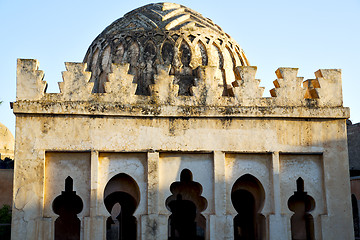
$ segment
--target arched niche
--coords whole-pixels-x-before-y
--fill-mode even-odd
[[[107,240],[136,240],[137,236],[137,219],[133,215],[139,204],[140,200],[140,192],[139,187],[135,180],[127,174],[123,173],[119,173],[110,179],[106,185],[104,192],[104,203],[107,210],[111,215],[107,220]]]
[[[118,42],[117,46],[116,44],[116,49],[115,54],[112,55],[112,63],[118,64],[123,63],[123,58],[125,51],[124,45],[123,42]]]
[[[105,89],[104,85],[107,80],[107,76],[109,72],[110,74],[111,68],[111,47],[109,46],[107,46],[102,53],[101,61],[100,66],[101,72],[99,76],[98,83],[97,82],[98,86],[97,92],[100,93],[104,93],[105,91]]]
[[[191,87],[195,85],[195,79],[197,75],[195,68],[194,70],[192,64],[193,53],[190,44],[184,39],[183,38],[181,42],[178,46],[178,48],[174,57],[175,57],[174,62],[175,67],[174,72],[175,77],[174,78],[174,83],[179,85],[179,90],[178,94],[180,95],[189,96],[191,95],[191,90],[190,92]]]
[[[61,195],[57,196],[54,200],[52,204],[53,211],[59,216],[55,221],[55,235],[54,240],[65,240],[69,239],[76,240],[80,240],[80,235],[81,221],[76,215],[81,212],[83,208],[83,204],[82,200],[76,193],[73,189],[73,180],[69,175],[65,180],[65,191],[62,191]]]
[[[206,47],[204,43],[200,40],[198,40],[194,45],[194,55],[192,63],[193,67],[195,68],[199,66],[207,66],[208,64],[208,55]]]
[[[161,48],[161,55],[163,62],[165,65],[169,65],[173,63],[174,55],[174,44],[167,40],[167,41],[164,42]]]
[[[139,84],[141,85],[139,70],[140,49],[139,45],[137,41],[133,40],[129,36],[124,44],[124,53],[122,63],[129,63],[129,69],[128,73],[132,75],[134,75],[134,82],[138,84],[138,86],[136,92],[137,95],[145,95],[150,93],[142,92],[142,88],[139,88]]]
[[[180,175],[180,180],[171,184],[170,189],[172,195],[166,199],[165,205],[172,213],[169,218],[168,224],[169,232],[168,230],[168,240],[183,240],[188,239],[205,240],[206,226],[206,218],[201,214],[207,207],[207,200],[201,196],[202,192],[202,187],[200,183],[193,181],[192,172],[188,169],[183,169]]]
[[[144,45],[144,49],[142,52],[141,61],[142,62],[138,64],[138,70],[137,87],[136,94],[139,95],[150,95],[150,91],[149,86],[150,84],[154,84],[154,75],[157,73],[156,66],[157,51],[155,43],[151,40],[148,40]]]
[[[297,191],[295,191],[293,195],[289,198],[288,202],[288,206],[291,211],[295,213],[293,215],[291,218],[291,234],[293,240],[315,240],[314,233],[314,221],[313,217],[310,213],[315,207],[315,200],[304,191],[304,180],[300,177],[296,180],[297,187]]]
[[[265,192],[263,187],[261,183],[258,179],[253,176],[249,174],[245,174],[236,180],[232,188],[231,193],[231,197],[232,203],[234,207],[238,214],[234,217],[234,240],[264,240],[266,235],[265,230],[265,217],[261,213],[264,204],[265,198]]]
[[[227,87],[228,88],[226,80],[225,63],[224,55],[223,54],[227,55],[226,50],[222,52],[220,45],[217,44],[219,43],[214,42],[210,45],[209,50],[208,66],[212,66],[217,68],[217,70],[215,78],[218,79],[218,83],[219,87],[223,88],[222,96],[229,96]],[[227,59],[231,59],[230,55]]]

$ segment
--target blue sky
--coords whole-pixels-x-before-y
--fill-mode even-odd
[[[321,0],[285,1],[245,1],[235,0],[211,1],[180,0],[176,2],[184,5],[211,19],[236,40],[244,50],[251,64],[258,67],[257,78],[261,79],[261,86],[265,87],[265,96],[269,96],[269,91],[273,86],[272,81],[276,79],[275,70],[279,67],[295,67],[300,69],[298,75],[308,79],[314,78],[314,72],[321,68],[342,68],[344,105],[351,108],[351,120],[355,123],[360,122],[360,79],[359,75],[360,63],[360,0],[326,1]],[[20,0],[0,0],[0,100],[4,101],[0,106],[0,122],[4,123],[14,134],[15,130],[15,118],[9,106],[9,102],[15,101],[16,87],[16,58],[23,58],[39,59],[41,70],[45,71],[45,79],[48,83],[48,92],[59,92],[57,82],[62,81],[61,72],[65,70],[64,62],[82,62],[88,47],[98,34],[107,26],[127,12],[151,2],[152,1],[91,1],[76,1],[72,0],[52,1],[34,0],[30,1]]]

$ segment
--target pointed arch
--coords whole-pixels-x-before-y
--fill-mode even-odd
[[[245,66],[248,64],[245,64],[245,62],[241,54],[240,55],[240,51],[236,45],[235,51],[240,61],[241,65],[241,66]]]
[[[119,173],[110,179],[106,185],[104,192],[104,203],[106,208],[111,215],[107,220],[107,239],[134,240],[136,240],[137,232],[137,219],[133,215],[139,204],[140,200],[140,192],[139,187],[135,180],[130,176],[124,173]],[[120,210],[118,209],[120,204]]]
[[[113,57],[112,62],[113,63],[119,64],[123,62],[123,59],[125,50],[123,42],[119,42],[117,46],[116,45],[116,50],[114,55],[111,57]]]
[[[139,95],[145,95],[149,96],[150,92],[149,85],[154,84],[154,76],[157,72],[156,67],[157,49],[155,44],[152,40],[148,40],[144,45],[144,50],[142,51],[141,62],[143,63],[139,64],[138,63],[138,67],[137,86],[136,94]]]
[[[181,43],[179,49],[179,55],[180,61],[182,64],[183,68],[186,67],[190,67],[190,65],[192,58],[192,51],[190,46],[188,42],[184,39]]]
[[[180,95],[191,96],[191,90],[190,92],[191,87],[195,85],[196,71],[192,68],[193,54],[191,46],[186,39],[182,39],[178,44],[179,44],[178,48],[175,47],[174,70],[175,79],[174,77],[174,83],[179,85],[179,90],[178,94]]]
[[[138,41],[130,41],[125,51],[124,58],[125,61],[123,62],[126,62],[130,64],[130,66],[135,66],[137,63],[139,59],[140,53],[140,48],[138,43],[136,42]]]
[[[235,209],[238,213],[234,219],[234,240],[254,239],[261,240],[265,239],[266,234],[265,231],[265,216],[261,214],[265,199],[265,192],[263,187],[260,181],[254,176],[249,174],[245,174],[236,180],[232,188],[231,193],[231,197],[232,203]]]
[[[211,59],[213,59],[209,65],[211,64],[211,66],[215,66],[219,69],[223,69],[224,65],[223,55],[222,54],[219,46],[214,42],[211,45],[211,52],[210,50],[211,55]]]
[[[105,88],[104,85],[107,80],[107,76],[111,71],[111,48],[109,44],[101,53],[101,57],[98,65],[99,65],[101,73],[100,74],[98,78],[98,87],[97,92],[99,93],[103,93],[105,92]]]
[[[198,40],[195,44],[195,48],[196,66],[194,67],[203,66],[207,66],[208,64],[208,55],[206,47],[204,43],[200,40]]]
[[[174,44],[167,40],[162,44],[161,49],[161,56],[163,61],[165,65],[169,65],[173,63],[174,55]]]
[[[232,83],[236,80],[235,77],[235,65],[236,63],[233,55],[230,49],[226,46],[224,49],[223,53],[224,63],[223,71],[224,75],[224,83],[225,87],[224,91],[225,91],[223,95],[227,96],[231,95],[230,94],[228,90],[232,87]]]
[[[99,53],[100,51],[98,47],[96,47],[95,50],[91,56],[90,62],[88,66],[88,70],[92,72],[90,80],[90,82],[94,82],[94,86],[92,92],[97,94],[98,90],[99,81],[97,76],[99,75],[99,71],[98,64]]]

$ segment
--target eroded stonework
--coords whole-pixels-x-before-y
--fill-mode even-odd
[[[12,231],[12,239],[53,239],[61,233],[56,220],[69,215],[76,224],[76,237],[80,231],[80,239],[119,239],[119,233],[127,239],[145,240],[188,239],[192,237],[205,240],[238,239],[244,234],[252,239],[353,239],[350,197],[348,154],[345,126],[350,110],[342,106],[341,71],[337,69],[322,69],[316,72],[314,79],[305,80],[297,75],[298,68],[278,68],[270,98],[262,97],[263,89],[255,76],[257,67],[250,66],[240,47],[216,25],[196,12],[176,4],[160,3],[148,5],[132,11],[106,28],[91,45],[83,63],[67,63],[59,93],[45,93],[46,83],[36,60],[19,59],[17,73],[17,98],[12,107],[16,116],[16,158]],[[68,215],[59,213],[53,202],[64,190],[68,193],[78,197],[82,200],[82,208],[65,204]]]
[[[89,48],[84,60],[88,65],[88,70],[92,72],[91,81],[95,82],[93,92],[105,93],[104,84],[107,80],[107,74],[111,72],[111,63],[119,64],[130,63],[129,73],[134,75],[134,83],[137,83],[136,95],[150,95],[149,85],[154,84],[154,75],[158,74],[157,65],[170,65],[170,74],[174,76],[174,83],[179,85],[179,95],[191,95],[190,88],[195,85],[199,74],[198,66],[211,66],[217,69],[219,84],[223,85],[224,95],[229,95],[227,88],[231,88],[231,83],[239,77],[235,69],[236,66],[248,66],[249,64],[241,47],[226,33],[209,19],[194,11],[181,5],[169,3],[157,3],[144,6],[129,12],[106,28],[94,41]]]

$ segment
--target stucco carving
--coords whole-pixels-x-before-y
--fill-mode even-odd
[[[129,12],[106,28],[94,41],[89,48],[84,60],[88,65],[88,70],[93,72],[91,80],[95,83],[93,92],[106,92],[103,85],[106,81],[106,75],[110,73],[111,63],[130,63],[129,73],[135,75],[135,81],[137,85],[136,95],[150,95],[149,85],[154,84],[154,76],[157,72],[157,64],[171,65],[170,74],[175,76],[175,83],[179,85],[179,95],[190,95],[189,88],[195,84],[196,70],[199,66],[216,66],[222,73],[221,80],[225,83],[224,87],[226,96],[226,85],[231,86],[231,82],[237,78],[234,72],[235,66],[245,66],[250,65],[241,47],[226,33],[209,19],[194,11],[178,4],[158,3],[144,6]]]

